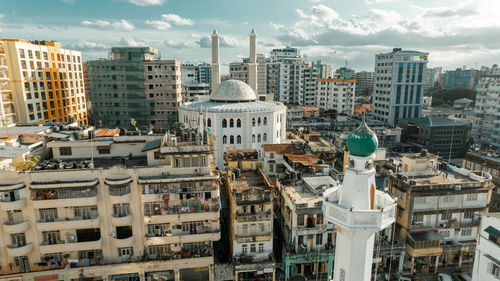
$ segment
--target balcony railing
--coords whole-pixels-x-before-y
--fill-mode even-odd
[[[97,188],[70,188],[66,189],[64,188],[60,188],[62,189],[44,190],[32,191],[32,200],[50,200],[63,199],[86,198],[95,197],[97,194]]]
[[[167,203],[165,204],[161,204],[161,207],[152,206],[148,206],[148,204],[144,206],[144,216],[153,216],[175,214],[193,213],[210,212],[218,212],[220,208],[219,200],[215,199],[210,199],[208,200],[204,200],[201,202],[197,200],[184,200],[181,204],[172,206]]]
[[[271,218],[270,212],[265,212],[267,213],[238,213],[236,217],[236,220],[240,222],[262,221],[270,220]]]

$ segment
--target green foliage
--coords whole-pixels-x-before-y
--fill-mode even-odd
[[[259,169],[263,171],[265,170],[265,166],[263,162],[261,161],[257,162],[256,165],[257,169]]]
[[[39,161],[39,157],[35,155],[29,155],[27,159],[23,162],[17,165],[16,165],[15,169],[18,171],[24,171],[29,170],[35,166],[38,162]]]
[[[469,89],[438,89],[436,90],[432,90],[426,93],[427,96],[432,96],[432,106],[434,107],[439,106],[445,104],[450,104],[454,101],[458,99],[465,98],[475,101],[476,95],[476,91]]]

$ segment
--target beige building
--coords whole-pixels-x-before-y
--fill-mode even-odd
[[[9,69],[7,61],[7,57],[5,45],[0,36],[0,99],[0,126],[5,126],[16,123],[16,116],[15,103],[9,82]]]
[[[267,92],[266,81],[267,75],[266,60],[265,55],[261,54],[256,54],[257,68],[257,89],[256,94],[260,96],[261,95],[265,95]],[[230,79],[239,80],[248,84],[249,82],[249,62],[250,62],[249,58],[244,58],[242,62],[238,62],[230,63],[229,68],[230,75]]]
[[[117,161],[117,156],[95,155],[93,161],[95,168],[91,168],[90,160],[73,159],[59,164],[64,170],[53,166],[55,162],[41,163],[37,170],[24,173],[2,172],[0,215],[3,225],[0,229],[0,265],[0,280],[208,280],[213,280],[214,265],[213,242],[220,239],[219,211],[220,207],[218,173],[213,169],[211,149],[208,145],[192,132],[179,137],[170,134],[149,142],[142,142],[142,151],[147,157],[140,155]],[[54,151],[66,152],[75,142],[68,142],[65,146],[51,146]],[[130,146],[138,146],[138,142],[129,142]]]
[[[16,123],[23,123],[64,122],[83,124],[87,124],[87,112],[81,54],[80,52],[61,48],[61,43],[50,41],[30,41],[14,39],[3,39],[9,71],[9,79],[15,101]]]

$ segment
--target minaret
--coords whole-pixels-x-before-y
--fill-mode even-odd
[[[219,43],[220,37],[215,28],[211,36],[212,46],[212,56],[211,73],[212,77],[211,86],[212,91],[221,81],[220,73],[219,54]]]
[[[364,121],[347,139],[348,157],[349,159],[342,186],[328,189],[324,192],[323,214],[326,219],[335,225],[337,230],[335,252],[335,263],[333,281],[370,281],[372,267],[375,233],[389,227],[395,220],[396,202],[389,194],[375,189],[375,170],[373,162],[378,145],[378,140],[374,132],[368,128]]]
[[[257,36],[254,29],[252,29],[250,36],[249,34],[250,40],[250,51],[249,56],[248,73],[249,71],[248,78],[248,83],[249,85],[254,91],[257,95],[257,70],[256,49],[256,38]]]

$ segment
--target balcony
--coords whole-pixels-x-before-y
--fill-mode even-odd
[[[270,211],[269,212],[257,213],[238,213],[236,216],[236,220],[239,222],[247,222],[262,221],[266,221],[271,220],[271,216]]]
[[[14,257],[15,256],[23,256],[28,254],[32,252],[33,248],[33,247],[32,243],[28,243],[22,246],[18,244],[13,244],[7,245],[7,252],[8,256]]]
[[[134,237],[132,234],[130,237],[126,238],[118,239],[120,238],[113,238],[113,243],[115,247],[120,248],[125,247],[129,247],[133,246],[134,242]]]
[[[436,230],[431,230],[429,231],[414,231],[407,234],[406,250],[412,257],[423,256],[440,256],[443,252],[443,247],[441,247],[440,242],[442,238]]]
[[[90,187],[86,188],[63,188],[47,190],[32,190],[32,194],[33,206],[38,209],[43,208],[53,208],[71,206],[93,206],[97,205],[97,189],[94,187]]]
[[[178,234],[167,234],[167,236],[151,237],[146,236],[146,246],[156,245],[160,245],[178,243],[190,243],[210,241],[216,241],[220,239],[220,230],[215,232],[209,232],[193,234],[190,234],[189,231],[182,232]]]
[[[100,239],[95,241],[77,242],[66,242],[61,240],[54,244],[49,244],[42,242],[40,246],[40,253],[43,254],[62,252],[84,251],[91,249],[98,249],[102,248],[102,240]]]
[[[99,228],[100,219],[98,215],[93,215],[88,218],[78,217],[59,219],[54,220],[50,221],[44,220],[39,220],[37,225],[38,231],[50,231],[64,229],[90,228]]]
[[[218,219],[220,206],[218,198],[206,200],[201,201],[197,200],[186,200],[178,205],[161,204],[164,207],[159,208],[148,206],[150,204],[145,204],[144,215],[145,223],[167,223],[183,221],[210,220]]]
[[[21,199],[13,201],[0,201],[0,208],[4,211],[8,211],[19,210],[25,207],[26,205],[26,200],[25,198],[21,198]]]
[[[109,188],[109,192],[110,196],[109,197],[112,204],[115,204],[126,203],[130,202],[131,195],[130,192],[130,186],[129,188],[128,184],[126,188],[118,187],[111,187]]]
[[[15,221],[6,221],[4,224],[3,229],[4,227],[4,232],[10,234],[18,233],[22,233],[26,231],[29,227],[29,221],[27,220],[21,220],[17,221],[13,220]]]
[[[120,226],[131,225],[133,220],[132,215],[133,214],[128,214],[124,216],[112,215],[111,220],[112,220],[112,224],[116,226]]]

